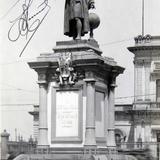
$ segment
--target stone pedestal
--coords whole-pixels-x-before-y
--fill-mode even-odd
[[[80,154],[86,151],[90,153],[95,152],[95,153],[106,154],[108,153],[108,147],[115,147],[114,130],[114,89],[113,82],[119,74],[123,73],[124,68],[117,65],[115,61],[111,58],[101,56],[102,52],[99,48],[98,43],[94,40],[76,40],[72,41],[67,41],[57,42],[56,47],[53,49],[55,53],[42,54],[38,57],[36,62],[29,62],[30,67],[35,70],[38,74],[40,89],[39,131],[39,138],[38,145],[44,147],[49,145],[50,149],[56,154],[60,153],[63,154],[74,154],[75,152]],[[100,134],[97,132],[102,125],[104,133]],[[67,134],[60,132],[60,129],[67,132]],[[100,102],[95,103],[96,96],[99,97],[96,101]]]

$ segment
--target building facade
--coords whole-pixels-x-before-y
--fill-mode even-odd
[[[135,38],[135,46],[127,48],[135,55],[134,60],[134,100],[133,104],[127,105],[128,104],[122,105],[116,105],[116,128],[117,143],[120,142],[124,144],[120,147],[127,149],[127,148],[134,149],[149,147],[151,150],[153,156],[158,158],[158,160],[160,159],[160,100],[160,43],[160,36],[153,36],[148,35],[144,36],[139,36]]]

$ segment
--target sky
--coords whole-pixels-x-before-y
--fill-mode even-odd
[[[8,32],[11,26],[10,20],[11,22],[22,13],[22,5],[25,0],[20,0],[16,4],[17,0],[0,0],[0,104],[1,122],[0,131],[6,129],[11,135],[11,139],[15,140],[15,128],[17,128],[17,133],[24,136],[26,140],[33,133],[32,122],[32,116],[27,113],[33,109],[33,104],[38,104],[38,95],[37,74],[28,66],[27,62],[33,61],[42,53],[51,53],[56,43],[56,41],[71,40],[71,39],[63,35],[64,0],[48,0],[51,7],[50,11],[24,51],[21,57],[18,56],[27,42],[26,37],[21,37],[15,42],[8,41]],[[116,99],[116,103],[132,103],[133,99],[131,98],[123,98],[119,99],[118,97],[126,97],[134,95],[134,75],[133,68],[134,70],[133,61],[134,55],[127,50],[127,47],[134,45],[134,37],[142,33],[141,27],[142,21],[142,0],[95,0],[96,9],[94,10],[99,16],[101,20],[100,26],[94,31],[94,38],[98,41],[100,48],[103,52],[103,56],[112,57],[121,66],[125,68],[125,72],[117,78]],[[160,35],[160,20],[159,16],[160,12],[160,0],[145,0],[145,29],[143,33],[153,35]],[[34,4],[29,14],[35,14],[38,9],[34,6],[44,0],[33,0]],[[82,38],[87,40],[88,35]],[[17,31],[15,27],[14,34]]]

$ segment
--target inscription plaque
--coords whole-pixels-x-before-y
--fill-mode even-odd
[[[56,94],[56,137],[77,137],[78,135],[78,122],[78,103],[78,91],[57,91]]]

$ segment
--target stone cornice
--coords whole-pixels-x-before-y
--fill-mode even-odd
[[[135,42],[135,46],[131,47],[128,47],[128,49],[132,52],[133,50],[133,52],[137,50],[146,50],[150,49],[148,50],[158,49],[160,46],[160,36],[152,36],[148,34],[147,35],[143,36],[145,35],[138,35],[138,36],[134,38]]]
[[[159,71],[157,70],[158,71],[154,71],[150,74],[152,75],[150,76],[157,77],[158,80],[160,77],[160,69]]]
[[[136,58],[138,57],[134,58],[134,64],[137,65],[144,66],[151,65],[151,58],[146,59]]]
[[[127,48],[129,51],[134,53],[135,54],[134,52],[137,51],[147,51],[160,50],[160,45],[157,45],[153,46],[139,46],[129,47]]]
[[[38,82],[36,83],[40,84],[44,84],[47,83],[48,79],[47,81],[48,77],[48,70],[51,64],[50,62],[40,62],[36,61],[38,62],[28,62],[29,66],[37,72],[38,76]]]
[[[34,116],[38,115],[37,116],[39,115],[39,111],[31,111],[28,113]]]
[[[65,52],[67,52],[71,53],[71,56],[72,66],[77,74],[78,75],[78,79],[80,78],[81,80],[81,77],[86,78],[85,75],[88,71],[94,72],[94,77],[93,78],[105,80],[110,79],[115,79],[118,75],[123,73],[124,69],[124,68],[117,65],[113,58],[104,57],[100,55],[100,51],[98,54],[99,47],[98,43],[95,41],[82,40],[78,41],[67,41],[57,42],[57,46],[54,49],[55,53],[42,54],[38,57],[36,62],[30,62],[28,63],[31,68],[35,70],[38,74],[38,79],[40,83],[46,83],[52,81],[56,81],[56,70],[58,67],[58,59],[62,56],[68,53]],[[70,51],[70,47],[75,49],[75,52],[74,50]],[[64,53],[62,50],[65,48],[65,49]],[[77,44],[79,47],[81,48],[77,48]],[[88,48],[85,48],[87,44]],[[79,49],[82,48],[82,50]],[[113,82],[108,82],[111,83]]]
[[[117,65],[113,66],[110,65],[104,62],[105,61],[101,59],[97,59],[93,58],[95,59],[85,59],[73,60],[73,66],[75,70],[79,74],[83,72],[87,72],[88,70],[94,72],[94,74],[98,76],[98,77],[102,77],[103,79],[107,79],[108,75],[113,76],[110,78],[114,78],[120,74],[123,73],[124,69],[124,68]],[[48,62],[39,61],[35,62],[30,62],[28,63],[31,68],[35,70],[38,74],[38,78],[40,82],[42,81],[46,81],[49,79],[47,78],[52,78],[52,76],[55,76],[56,70],[56,69],[58,66],[58,62]]]
[[[38,71],[38,70],[42,69],[47,68],[49,67],[51,63],[48,61],[38,61],[34,62],[28,62],[28,64],[30,67],[31,68]]]

